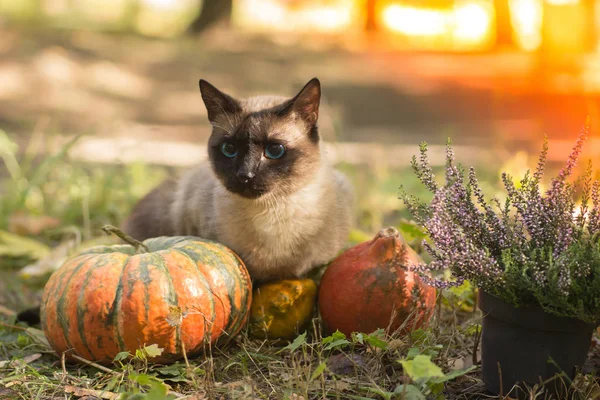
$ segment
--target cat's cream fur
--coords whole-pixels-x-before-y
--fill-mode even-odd
[[[124,225],[124,230],[135,237],[142,238],[163,235],[193,235],[217,241],[233,249],[246,264],[253,279],[260,281],[301,277],[315,267],[326,263],[335,257],[342,249],[349,234],[353,199],[353,193],[347,178],[331,166],[323,149],[319,142],[297,181],[297,187],[288,187],[282,192],[269,192],[255,199],[247,198],[228,191],[214,172],[211,163],[207,161],[183,174],[176,182],[168,181],[156,189],[140,202]],[[245,114],[261,110],[283,102],[285,98],[261,96],[241,101]],[[275,130],[277,134],[292,138],[296,136],[300,142],[302,132],[297,132],[294,124],[278,121],[281,126]],[[237,122],[235,116],[229,116],[212,125],[217,129],[233,130]]]
[[[328,262],[342,249],[350,228],[350,203],[352,192],[345,177],[324,163],[314,179],[298,191],[285,198],[266,195],[258,199],[247,199],[228,192],[214,176],[209,166],[204,164],[185,174],[179,183],[170,213],[176,234],[195,235],[216,240],[233,249],[248,266],[252,279],[267,280],[300,277],[314,267]]]

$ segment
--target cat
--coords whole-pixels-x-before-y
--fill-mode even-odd
[[[186,172],[177,179],[168,179],[140,200],[122,226],[125,232],[140,240],[159,236],[192,235],[220,242],[235,251],[245,263],[254,282],[301,278],[314,268],[328,263],[343,249],[351,227],[354,193],[349,179],[329,163],[317,128],[321,91],[320,81],[313,77],[294,98],[275,96],[259,96],[238,100],[224,93],[205,80],[199,81],[200,91],[213,130],[208,142],[208,160]]]

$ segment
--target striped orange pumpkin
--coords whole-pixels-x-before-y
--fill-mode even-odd
[[[247,270],[241,259],[230,249],[220,244],[194,237],[160,237],[146,240],[141,244],[148,251],[137,255],[135,247],[130,245],[98,246],[81,253],[69,260],[51,276],[44,290],[41,309],[42,327],[49,342],[58,354],[75,354],[92,361],[108,363],[121,351],[132,352],[145,345],[157,344],[164,353],[153,361],[170,361],[182,357],[184,349],[188,355],[200,351],[206,343],[214,343],[219,337],[236,335],[246,321],[251,303],[252,286]]]

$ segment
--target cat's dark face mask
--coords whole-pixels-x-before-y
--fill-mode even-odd
[[[238,101],[223,93],[204,81],[200,82],[201,91],[213,129],[208,145],[208,151],[214,172],[228,191],[250,199],[256,199],[266,194],[289,195],[304,185],[319,168],[319,138],[316,125],[320,95],[320,86],[318,80],[312,79],[295,98],[287,100],[267,97]]]

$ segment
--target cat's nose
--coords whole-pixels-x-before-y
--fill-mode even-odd
[[[250,171],[239,171],[237,174],[238,179],[243,183],[245,184],[252,180],[255,176],[255,173]]]

